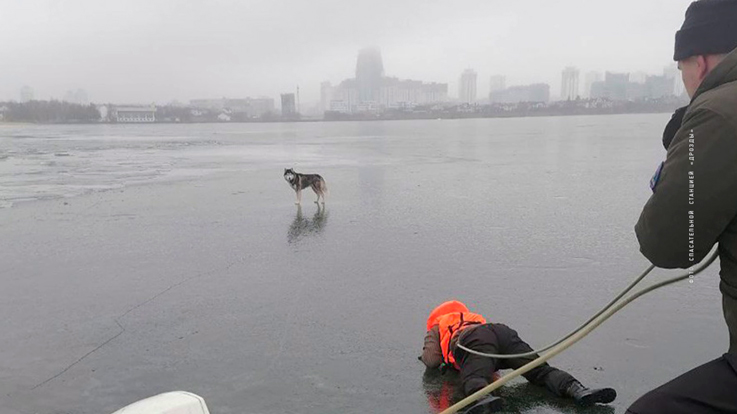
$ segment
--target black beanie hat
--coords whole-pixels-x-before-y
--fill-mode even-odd
[[[729,53],[737,46],[737,0],[700,0],[691,3],[686,12],[685,20],[680,30],[676,33],[674,57],[675,62],[692,56]]]

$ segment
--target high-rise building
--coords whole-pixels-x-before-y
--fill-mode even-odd
[[[249,117],[260,117],[272,113],[274,110],[274,99],[266,97],[261,97],[257,98],[249,98],[250,104],[247,113]]]
[[[647,73],[641,71],[637,71],[639,72],[630,73],[629,80],[630,82],[635,83],[644,84],[646,81],[648,76]]]
[[[430,83],[413,80],[402,80],[392,77],[383,77],[381,87],[377,101],[369,101],[359,102],[355,79],[347,79],[332,89],[332,95],[329,105],[326,110],[345,113],[366,112],[375,112],[388,109],[411,108],[420,105],[427,105],[447,101],[448,84]]]
[[[577,68],[568,66],[562,72],[561,96],[561,100],[576,100],[579,96],[579,71]]]
[[[459,83],[459,101],[463,103],[471,103],[475,102],[476,98],[477,88],[477,74],[474,70],[469,68],[465,70],[461,75]]]
[[[588,98],[592,98],[591,90],[593,82],[599,82],[603,80],[603,75],[599,72],[591,71],[586,73],[584,84],[584,97]]]
[[[378,102],[381,84],[384,73],[383,63],[380,50],[377,48],[372,47],[370,48],[365,48],[359,51],[356,68],[356,78],[359,102]]]
[[[645,99],[657,99],[673,95],[674,87],[674,79],[665,75],[657,75],[655,76],[645,75],[645,81],[639,82],[641,76],[635,76],[636,83],[631,74],[606,72],[604,80],[593,82],[591,86],[591,98],[603,98],[618,101],[626,100],[635,101]]]
[[[629,73],[618,73],[606,72],[604,80],[595,82],[591,85],[591,98],[604,98],[612,100],[624,100],[628,99],[628,90],[630,97],[632,92],[629,80]]]
[[[495,75],[490,77],[489,90],[490,95],[497,91],[504,90],[506,87],[506,77],[502,75]]]
[[[490,102],[495,103],[507,103],[530,102],[549,102],[550,89],[549,84],[539,83],[535,84],[514,86],[496,91],[490,96]]]
[[[330,110],[330,103],[332,99],[333,93],[333,89],[334,89],[330,81],[326,81],[321,83],[320,88],[320,106],[319,111],[324,112]]]
[[[382,59],[379,50],[374,47],[360,50],[356,68],[356,77],[345,80],[334,86],[327,82],[321,83],[321,106],[323,111],[350,113],[379,112],[390,109],[408,108],[447,101],[447,84],[433,83],[428,83],[412,80],[401,80],[397,78],[384,76]]]
[[[296,108],[296,102],[294,93],[289,93],[285,94],[281,94],[281,106],[282,116],[287,117],[291,117],[297,115]]]
[[[673,87],[674,85],[673,94],[676,96],[680,96],[684,94],[685,90],[681,75],[676,63],[675,62],[670,65],[666,66],[663,71],[663,75],[669,78],[673,79]]]
[[[646,97],[655,99],[663,97],[674,95],[674,79],[665,75],[655,76],[647,76],[645,83]]]
[[[67,91],[64,97],[64,101],[78,104],[82,105],[86,105],[89,103],[86,91],[82,89],[78,89],[75,91]]]
[[[348,113],[352,113],[358,104],[358,92],[355,78],[351,78],[342,81],[341,83],[334,88],[329,107],[329,111]]]
[[[34,92],[32,88],[26,85],[24,85],[20,90],[20,102],[24,103],[30,101],[34,99]]]
[[[411,80],[402,80],[392,77],[386,77],[383,79],[379,104],[385,108],[406,108],[418,105],[423,105],[447,101],[447,84],[433,83],[425,83],[421,81]]]

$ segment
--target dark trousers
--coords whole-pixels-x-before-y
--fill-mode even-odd
[[[491,383],[492,376],[495,371],[501,369],[517,369],[537,358],[537,355],[520,358],[506,359],[489,358],[469,353],[456,347],[453,354],[460,368],[460,375],[465,394],[469,395]],[[532,351],[529,345],[520,339],[516,331],[503,324],[495,323],[481,325],[463,333],[460,339],[462,345],[468,348],[482,352],[496,354],[514,354]],[[522,375],[531,383],[540,386],[545,386],[558,396],[564,396],[565,389],[576,379],[569,374],[545,363]]]
[[[665,413],[672,414],[686,414],[737,413],[737,356],[730,354],[724,354],[723,356],[691,370],[642,396],[629,407],[626,413],[635,414]]]

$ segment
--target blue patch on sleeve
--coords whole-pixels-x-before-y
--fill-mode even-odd
[[[655,188],[660,178],[661,173],[664,166],[664,162],[661,162],[655,172],[650,181],[650,187],[653,192],[655,192]]]

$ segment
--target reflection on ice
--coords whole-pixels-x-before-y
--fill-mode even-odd
[[[321,233],[327,223],[328,214],[324,205],[318,204],[316,202],[317,210],[311,219],[304,218],[301,205],[297,205],[297,212],[295,218],[289,227],[287,239],[290,244],[298,242],[306,237],[317,235]]]

